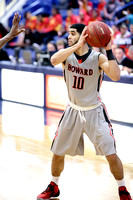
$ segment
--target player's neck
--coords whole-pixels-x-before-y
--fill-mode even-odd
[[[83,45],[82,47],[75,51],[76,54],[80,56],[81,56],[85,54],[89,51],[89,48],[87,44]]]

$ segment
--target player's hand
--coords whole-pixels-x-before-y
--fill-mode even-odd
[[[20,16],[18,12],[16,13],[15,13],[12,23],[12,27],[10,31],[10,33],[9,33],[12,38],[15,37],[20,34],[20,33],[25,31],[25,29],[20,29],[19,27],[19,23],[21,18],[21,14]]]
[[[87,26],[85,26],[85,28],[83,30],[78,42],[77,45],[79,48],[83,46],[84,45],[86,41],[86,36],[87,38],[88,34],[86,34]]]
[[[111,41],[112,39],[110,39],[109,43],[104,47],[103,47],[106,51],[111,49],[112,47]],[[112,38],[112,34],[110,35],[111,37]]]

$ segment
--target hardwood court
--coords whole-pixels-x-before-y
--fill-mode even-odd
[[[2,114],[0,117],[0,200],[36,200],[36,196],[46,188],[51,178],[51,162],[52,154],[49,150],[61,113],[49,111],[44,112],[44,110],[40,108],[7,102],[2,102]],[[96,156],[93,146],[85,136],[85,156],[79,157],[80,156],[72,157],[66,156],[65,169],[62,175],[59,183],[61,194],[56,200],[84,200],[82,199],[91,200],[118,200],[117,185],[109,170],[108,165],[104,157]],[[117,146],[118,154],[123,162],[127,187],[132,195],[133,197],[133,147],[132,143],[133,139],[133,128],[119,125],[113,124]]]

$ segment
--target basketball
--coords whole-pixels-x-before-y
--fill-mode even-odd
[[[109,42],[111,38],[110,33],[111,35],[111,31],[109,27],[103,22],[99,21],[95,21],[95,22],[90,23],[87,28],[86,34],[88,34],[88,36],[86,38],[87,43],[91,46],[96,47],[105,47]]]

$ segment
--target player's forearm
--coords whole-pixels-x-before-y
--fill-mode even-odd
[[[120,69],[116,61],[117,60],[110,60],[108,61],[109,65],[109,77],[114,81],[118,81],[120,78]]]
[[[11,34],[9,32],[7,35],[0,39],[0,48],[1,48],[8,42],[13,38]]]
[[[75,52],[78,47],[76,43],[75,45],[74,45],[71,47],[69,47],[65,49],[60,50],[54,54],[51,58],[51,62],[53,66],[59,64],[59,63],[63,63],[73,52]]]

